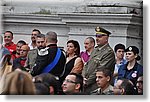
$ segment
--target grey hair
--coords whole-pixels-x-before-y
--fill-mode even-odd
[[[92,37],[88,37],[85,39],[89,39],[92,44],[93,42],[95,47],[95,39]]]
[[[45,36],[48,42],[53,42],[57,43],[57,34],[54,32],[50,31],[45,35],[47,36]]]

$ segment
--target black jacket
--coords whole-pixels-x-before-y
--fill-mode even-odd
[[[41,74],[44,68],[51,63],[54,59],[56,55],[57,51],[58,48],[56,44],[52,44],[46,47],[49,47],[47,50],[48,53],[44,55],[39,55],[39,53],[38,53],[36,61],[36,64],[33,68],[33,70],[31,74],[34,76],[37,75]],[[66,62],[66,58],[63,51],[61,49],[61,55],[59,60],[55,67],[48,73],[50,73],[56,76],[61,77],[59,76],[63,73],[65,64]]]
[[[17,69],[18,68],[22,70],[27,71],[25,67],[24,66],[26,59],[27,58],[21,57],[14,59],[13,62],[13,67],[12,65],[13,70]]]

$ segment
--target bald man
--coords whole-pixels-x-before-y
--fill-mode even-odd
[[[28,45],[23,45],[20,50],[20,57],[15,59],[13,62],[13,70],[17,69],[18,68],[22,70],[27,71],[25,67],[24,67],[27,57],[27,55],[30,49]]]

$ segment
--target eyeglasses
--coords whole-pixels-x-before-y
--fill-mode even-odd
[[[72,81],[68,79],[65,79],[64,82],[77,84],[77,82]]]
[[[114,86],[113,89],[121,89],[121,87],[118,87]]]
[[[96,37],[101,38],[103,36],[108,36],[104,34],[96,34]]]

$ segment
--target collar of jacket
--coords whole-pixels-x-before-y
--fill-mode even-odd
[[[46,48],[38,50],[38,54],[41,56],[47,55],[48,53],[48,51],[49,47],[46,47]]]
[[[129,70],[136,70],[138,66],[138,63],[136,62],[132,69]],[[125,70],[127,70],[127,66],[129,62],[128,61],[126,65],[125,63],[125,67],[122,68]]]
[[[110,45],[108,43],[102,46],[98,46],[95,48],[99,51],[104,48]]]

